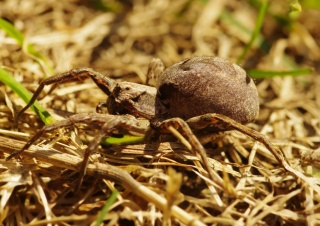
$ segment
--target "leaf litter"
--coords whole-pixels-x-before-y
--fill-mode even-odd
[[[57,225],[92,225],[114,188],[118,190],[117,200],[104,217],[104,225],[182,225],[192,222],[196,225],[294,225],[298,224],[315,225],[320,224],[319,207],[319,194],[308,185],[301,182],[282,169],[265,147],[237,132],[231,131],[210,137],[199,137],[206,145],[208,157],[225,188],[221,188],[202,176],[204,170],[198,167],[197,158],[176,142],[163,143],[158,147],[147,147],[141,144],[101,147],[92,158],[82,189],[77,193],[72,192],[81,158],[77,153],[95,133],[79,127],[60,134],[47,134],[18,159],[6,162],[4,158],[12,151],[21,147],[29,139],[25,134],[32,135],[44,125],[31,111],[27,111],[19,123],[19,133],[14,131],[12,112],[23,107],[24,103],[7,87],[1,84],[0,103],[0,154],[1,214],[0,219],[2,224]],[[22,2],[12,0],[0,2],[0,14],[25,36],[25,42],[33,45],[53,66],[56,74],[73,68],[88,66],[115,79],[144,83],[148,65],[153,57],[160,57],[167,66],[189,57],[197,55],[214,55],[231,59],[235,63],[249,41],[257,19],[258,7],[248,1],[142,1],[126,2],[104,1],[111,11],[103,11],[92,4],[74,0],[57,2],[35,0]],[[320,38],[317,23],[320,11],[304,6],[297,18],[289,17],[290,2],[269,1],[269,6],[261,32],[242,63],[243,68],[271,71],[288,71],[303,68],[315,68],[312,75],[292,77],[288,76],[256,80],[260,98],[260,114],[258,119],[248,126],[267,135],[271,142],[282,150],[293,168],[307,175],[315,185],[319,185],[320,112],[319,77],[319,48]],[[58,118],[81,112],[94,112],[97,104],[107,97],[87,80],[86,84],[68,84],[59,86],[56,91],[45,96],[41,103]],[[9,68],[15,78],[33,92],[49,70],[35,60],[5,32],[0,31],[0,60],[3,68]],[[114,166],[129,173],[141,187],[137,189],[105,177],[112,172]],[[170,188],[172,181],[182,176],[182,186]],[[214,196],[218,196],[222,203],[216,202]],[[286,23],[279,23],[280,16]]]

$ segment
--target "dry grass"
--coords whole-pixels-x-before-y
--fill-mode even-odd
[[[3,160],[10,152],[21,147],[43,124],[30,110],[25,113],[19,123],[19,132],[14,131],[13,112],[26,104],[7,87],[0,83],[0,186],[0,222],[4,225],[92,225],[114,189],[120,191],[107,214],[103,216],[105,225],[184,225],[193,221],[194,225],[320,225],[320,195],[310,186],[285,171],[263,145],[237,132],[227,132],[206,142],[208,157],[223,184],[222,188],[206,178],[206,172],[199,168],[198,159],[178,143],[164,143],[158,148],[146,147],[142,144],[99,148],[99,153],[92,156],[96,163],[91,163],[80,191],[74,194],[73,189],[81,159],[77,153],[84,150],[86,141],[95,133],[78,128],[42,137],[37,144],[21,155],[21,159],[7,161]],[[153,57],[159,57],[168,65],[194,55],[215,55],[237,61],[250,37],[250,33],[254,28],[258,10],[246,1],[213,1],[164,0],[136,1],[107,1],[114,9],[108,12],[92,8],[94,1],[52,1],[32,0],[28,1],[6,0],[0,2],[0,15],[9,21],[25,35],[26,40],[50,60],[56,74],[77,67],[91,67],[115,79],[144,83],[147,67]],[[261,109],[259,119],[249,126],[268,136],[271,141],[283,151],[293,168],[308,175],[317,187],[320,182],[318,176],[320,141],[320,81],[319,74],[320,50],[319,11],[304,8],[300,15],[283,24],[279,18],[288,19],[289,1],[270,1],[268,12],[260,35],[242,64],[246,69],[255,68],[280,71],[306,67],[316,68],[314,75],[295,77],[278,77],[256,81],[261,99]],[[41,102],[58,120],[76,112],[94,112],[98,102],[107,98],[90,80],[82,84],[72,84],[62,85],[50,95],[45,95]],[[38,84],[49,72],[45,66],[38,63],[10,37],[0,30],[0,56],[1,66],[9,71],[30,90],[34,91]],[[114,167],[129,172],[132,178],[120,183],[113,174]]]

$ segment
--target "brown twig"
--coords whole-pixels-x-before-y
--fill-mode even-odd
[[[115,182],[120,184],[124,187],[128,189],[147,201],[153,203],[155,206],[163,211],[167,208],[167,200],[163,197],[148,188],[135,180],[128,172],[117,167],[106,164],[100,163],[94,163],[96,164],[89,163],[87,169],[87,174],[93,176],[104,178]],[[50,150],[42,150],[33,145],[29,149],[25,150],[22,154],[24,156],[35,158],[40,161],[51,164],[55,166],[67,169],[78,171],[82,162],[81,158],[67,154],[54,151]],[[171,215],[176,218],[184,224],[189,225],[204,225],[201,221],[197,219],[179,207],[174,204],[171,209]],[[21,149],[25,143],[20,141],[9,138],[4,137],[0,137],[0,149],[6,153],[10,153],[17,149]]]

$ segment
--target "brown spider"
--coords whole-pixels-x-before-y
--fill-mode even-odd
[[[108,95],[107,102],[101,104],[96,108],[100,111],[103,106],[107,108],[109,114],[96,113],[84,114],[76,114],[64,120],[45,126],[32,137],[21,150],[16,150],[8,156],[7,161],[27,149],[40,137],[45,133],[61,128],[67,127],[77,123],[83,123],[101,129],[85,150],[83,163],[80,168],[80,177],[77,188],[79,188],[85,174],[89,156],[98,146],[102,140],[113,134],[124,134],[143,135],[152,128],[163,133],[171,133],[175,136],[191,151],[199,156],[204,167],[208,172],[211,179],[215,181],[214,172],[208,161],[205,149],[192,131],[210,131],[237,130],[264,144],[280,163],[286,170],[310,184],[307,177],[292,168],[285,158],[282,152],[271,144],[265,136],[243,125],[254,120],[258,116],[259,107],[257,90],[253,82],[239,66],[221,58],[213,57],[195,57],[175,64],[163,71],[164,67],[161,61],[155,60],[150,64],[148,73],[149,83],[155,82],[156,87],[127,82],[116,82],[89,68],[74,69],[62,74],[48,78],[42,81],[30,101],[16,116],[16,120],[33,104],[45,86],[53,83],[52,91],[58,84],[78,81],[91,78],[102,91]]]

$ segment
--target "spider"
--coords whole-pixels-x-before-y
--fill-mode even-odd
[[[206,132],[230,130],[236,130],[264,144],[269,151],[273,154],[281,166],[294,175],[308,182],[304,175],[292,168],[281,151],[274,146],[264,135],[244,125],[254,120],[258,116],[259,107],[257,90],[251,78],[249,78],[243,69],[227,60],[221,58],[209,56],[202,56],[188,59],[175,64],[164,70],[164,64],[158,59],[154,59],[149,66],[148,75],[148,84],[154,83],[157,87],[128,82],[116,82],[89,68],[78,68],[46,79],[41,82],[30,101],[16,116],[16,121],[35,101],[45,86],[53,84],[52,91],[58,84],[79,81],[91,78],[102,91],[108,96],[107,101],[97,106],[97,113],[83,113],[73,115],[67,119],[45,126],[30,139],[21,150],[14,151],[6,159],[8,160],[28,149],[35,141],[45,133],[53,131],[60,128],[69,127],[77,123],[84,123],[99,129],[98,133],[85,150],[82,164],[79,169],[80,175],[76,187],[80,186],[84,177],[90,154],[96,150],[102,140],[114,134],[144,135],[152,129],[164,134],[170,133],[177,137],[190,151],[197,155],[212,180],[215,181],[215,174],[207,158],[205,149],[196,136],[194,132]],[[108,109],[108,113],[101,112],[104,107]]]

